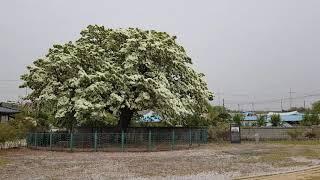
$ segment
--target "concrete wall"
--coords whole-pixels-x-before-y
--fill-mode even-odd
[[[18,140],[2,143],[0,143],[0,150],[3,149],[8,149],[13,148],[24,147],[28,144],[26,144],[26,140],[24,139],[20,139],[22,140]]]
[[[312,128],[308,127],[289,128],[272,127],[256,128],[250,128],[245,127],[241,128],[241,139],[244,140],[255,140],[256,134],[258,134],[260,140],[288,140],[292,138],[288,135],[288,131],[291,131],[295,129],[300,129],[305,132],[311,131]],[[316,128],[320,130],[320,127],[318,127]]]

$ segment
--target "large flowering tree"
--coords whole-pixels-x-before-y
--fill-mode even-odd
[[[106,119],[111,112],[119,119],[118,126],[123,129],[127,128],[132,118],[139,110],[153,110],[167,120],[173,119],[178,116],[184,116],[205,111],[207,100],[212,98],[212,94],[208,91],[207,84],[203,79],[204,75],[193,70],[191,66],[191,60],[187,55],[183,47],[177,44],[175,36],[171,36],[164,32],[150,31],[133,28],[125,29],[109,29],[102,26],[91,25],[81,32],[81,37],[76,41],[61,45],[55,45],[51,48],[46,56],[35,61],[28,69],[28,73],[21,76],[24,83],[21,87],[28,87],[34,91],[26,98],[41,107],[46,107],[49,103],[55,117],[61,125],[71,129],[77,125],[89,121]]]

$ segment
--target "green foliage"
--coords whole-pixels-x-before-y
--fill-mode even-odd
[[[242,121],[244,120],[244,116],[241,114],[235,114],[232,118],[233,123],[234,123],[240,126]]]
[[[309,111],[308,111],[304,114],[303,119],[301,122],[301,125],[306,126],[311,126],[312,124],[311,116]]]
[[[20,124],[29,131],[44,131],[49,130],[50,126],[51,125],[52,125],[53,120],[53,116],[47,111],[47,107],[45,108],[38,109],[33,106],[30,104],[20,104],[19,103],[18,108],[21,112],[15,115],[15,119],[10,121],[10,123],[19,124]]]
[[[266,116],[264,116],[260,115],[259,117],[258,115],[257,123],[255,124],[259,127],[263,127],[266,126]]]
[[[16,134],[16,138],[21,139],[25,137],[27,133],[31,131],[35,131],[36,127],[36,126],[33,122],[28,119],[13,119],[15,120],[10,120],[8,124],[10,126],[15,129]]]
[[[0,143],[3,143],[7,141],[12,141],[16,139],[17,137],[17,130],[13,127],[8,124],[4,123],[0,123]]]
[[[312,111],[317,114],[320,114],[320,101],[318,101],[312,104]]]
[[[273,114],[271,117],[270,124],[271,122],[272,126],[277,127],[275,126],[280,126],[281,124],[281,118],[279,114]]]
[[[303,119],[301,122],[302,125],[307,126],[317,125],[320,124],[320,121],[319,116],[316,112],[312,111],[313,112],[308,111],[304,114]]]
[[[207,123],[210,125],[216,126],[218,122],[230,122],[231,120],[231,116],[226,108],[221,106],[213,106],[209,104],[207,107],[208,109],[208,115],[207,117],[209,122]]]
[[[199,113],[196,113],[192,115],[188,115],[183,117],[177,118],[177,121],[171,120],[173,121],[171,121],[174,126],[180,125],[181,126],[192,127],[196,127],[209,126],[210,124],[210,119],[206,118],[206,117]]]
[[[319,114],[315,112],[313,112],[310,116],[310,118],[313,126],[314,125],[319,125],[320,123]]]
[[[136,112],[144,110],[153,110],[170,122],[178,116],[182,117],[205,113],[207,100],[213,98],[212,93],[208,91],[207,85],[203,78],[204,75],[193,70],[191,58],[186,53],[183,47],[176,42],[176,37],[163,32],[143,30],[135,28],[123,29],[109,29],[102,26],[90,25],[80,33],[81,37],[76,41],[61,45],[55,45],[51,48],[46,56],[35,61],[28,69],[27,74],[21,76],[25,83],[20,87],[29,87],[33,91],[27,98],[41,110],[45,109],[45,113],[53,117],[54,124],[71,129],[76,125],[89,123],[86,121],[100,121],[109,124],[114,124],[113,120],[109,121],[110,113],[119,118],[123,114],[131,114],[125,117],[131,119]]]
[[[217,141],[223,141],[228,140],[229,136],[230,126],[230,124],[225,122],[217,122],[216,126],[213,126],[209,127],[208,132],[208,137],[210,140]]]
[[[115,116],[110,113],[107,113],[107,114],[104,118],[100,119],[96,118],[98,119],[88,119],[88,120],[83,122],[83,123],[79,125],[81,126],[86,127],[92,127],[99,128],[109,126],[115,126],[117,124],[118,120]]]
[[[287,133],[291,138],[291,139],[295,140],[301,137],[302,137],[302,136],[304,132],[304,131],[305,130],[296,128],[294,129],[288,130]]]
[[[30,120],[26,119],[12,119],[14,120],[10,120],[9,123],[0,123],[0,143],[3,143],[7,141],[12,141],[17,139],[21,139],[25,138],[27,133],[30,131],[34,130],[36,127]]]

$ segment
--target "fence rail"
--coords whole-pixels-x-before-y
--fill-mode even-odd
[[[151,151],[172,150],[186,148],[196,145],[205,144],[208,142],[208,136],[207,129],[190,129],[187,131],[175,131],[174,129],[170,132],[153,132],[150,130],[146,133],[135,133],[131,132],[127,133],[124,132],[120,133],[57,133],[50,132],[44,133],[29,133],[27,136],[27,146],[31,148],[64,151],[68,150],[71,151]]]

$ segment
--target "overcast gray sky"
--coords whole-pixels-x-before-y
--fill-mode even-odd
[[[308,105],[320,96],[301,98],[301,96],[312,94],[320,94],[319,72],[320,62],[320,0],[312,0],[212,0],[191,1],[175,0],[134,0],[121,1],[93,0],[87,1],[73,0],[57,0],[53,1],[39,0],[1,0],[0,6],[0,101],[11,100],[17,100],[18,96],[25,94],[25,90],[17,89],[19,76],[25,72],[25,67],[38,58],[45,55],[48,49],[55,43],[64,43],[78,38],[80,30],[91,24],[98,24],[113,28],[139,27],[139,28],[160,30],[178,36],[178,41],[186,48],[198,71],[205,73],[209,88],[220,96],[216,96],[215,104],[221,103],[224,97],[227,107],[236,109],[239,102],[241,109],[252,110],[250,102],[254,102],[254,108],[267,110],[280,109],[280,99],[288,97],[290,88],[295,92],[292,97],[300,97],[293,101],[293,106],[303,106],[304,99]],[[285,99],[283,104],[284,108],[289,106],[289,101]]]

